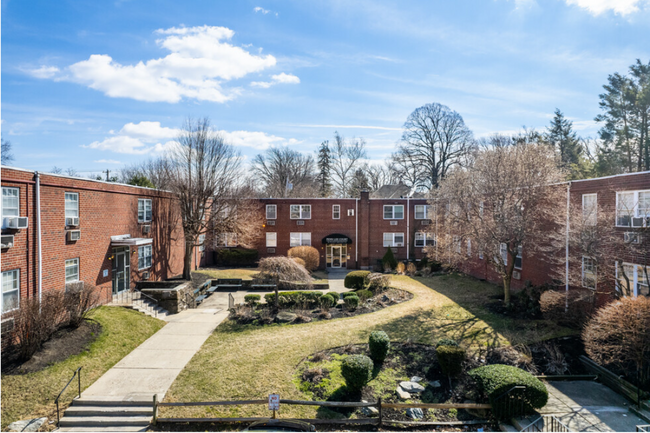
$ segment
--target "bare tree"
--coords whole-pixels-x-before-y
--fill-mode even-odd
[[[387,165],[380,163],[375,164],[365,164],[363,167],[368,181],[368,185],[371,191],[375,191],[385,185],[397,183],[391,171]]]
[[[463,164],[466,156],[475,146],[472,133],[465,124],[460,114],[441,104],[435,103],[425,105],[412,112],[406,120],[401,140],[400,151],[403,155],[407,155],[415,161],[418,167],[421,167],[425,174],[422,179],[424,186],[428,188],[437,186],[451,168]]]
[[[426,188],[429,184],[427,180],[427,174],[424,167],[420,163],[420,157],[411,149],[407,147],[400,147],[396,152],[392,154],[389,163],[389,169],[391,173],[391,178],[406,185],[411,188],[421,186]]]
[[[545,246],[544,241],[536,238],[536,234],[561,229],[566,190],[557,184],[565,178],[563,172],[557,168],[555,155],[547,146],[526,144],[516,146],[500,147],[478,151],[467,167],[454,169],[440,183],[438,189],[433,192],[432,204],[436,217],[436,223],[432,225],[434,236],[439,242],[435,248],[428,248],[427,254],[431,257],[445,253],[452,264],[459,263],[478,254],[490,263],[503,280],[505,304],[510,304],[510,286],[517,258],[523,250],[528,256],[533,256]]]
[[[1,163],[2,165],[6,165],[11,163],[14,161],[14,157],[12,153],[12,146],[11,142],[4,139],[0,139],[1,143]]]
[[[143,177],[147,179],[158,189],[165,190],[169,189],[169,182],[168,175],[171,170],[166,166],[170,163],[168,158],[162,157],[164,158],[151,158],[145,161],[125,167],[120,172],[119,181],[122,183],[130,183],[131,180],[137,177]]]
[[[315,162],[312,156],[303,154],[287,147],[279,148],[274,147],[267,150],[265,154],[258,154],[252,161],[253,176],[262,183],[266,194],[270,197],[302,197],[313,196],[317,194],[316,173]]]
[[[253,198],[255,193],[249,184],[235,186],[228,193],[213,200],[210,212],[213,216],[210,220],[210,229],[207,233],[206,243],[216,249],[225,245],[227,240],[228,247],[232,243],[245,248],[255,248],[263,234],[263,228],[266,220],[265,209],[259,201]]]
[[[331,156],[331,180],[333,184],[336,197],[349,197],[351,193],[351,185],[353,180],[353,176],[361,160],[366,157],[365,148],[365,140],[362,138],[353,138],[349,141],[347,140],[337,132],[335,132],[334,143],[330,148]]]

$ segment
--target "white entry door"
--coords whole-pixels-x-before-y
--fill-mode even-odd
[[[342,264],[342,248],[339,246],[332,246],[332,268],[341,268]]]

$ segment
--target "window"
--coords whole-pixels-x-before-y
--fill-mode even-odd
[[[67,283],[72,282],[79,281],[79,258],[71,259],[65,261],[65,282]]]
[[[582,256],[582,286],[587,288],[594,289],[596,288],[596,262],[592,258]]]
[[[404,247],[404,233],[383,233],[383,247]]]
[[[220,247],[234,247],[238,245],[237,240],[237,233],[220,233],[217,237],[217,245]]]
[[[354,216],[354,214],[355,210],[353,209],[348,209],[347,213],[349,217],[350,216]]]
[[[523,250],[522,246],[518,246],[517,250],[517,254],[515,258],[514,267],[516,269],[522,270],[522,260],[523,256],[522,255]]]
[[[467,239],[467,255],[470,256],[471,256],[471,239]]]
[[[73,193],[65,192],[65,213],[66,225],[69,218],[79,218],[79,197],[78,193]]]
[[[582,208],[583,218],[584,222],[588,225],[596,225],[597,221],[597,194],[582,194]]]
[[[2,313],[15,309],[19,307],[20,270],[18,269],[2,272]]]
[[[199,246],[199,252],[203,252],[205,249],[205,244],[204,246],[205,238],[205,234],[201,234],[198,238]]]
[[[428,210],[429,206],[427,205],[416,205],[415,208],[415,219],[427,219],[429,218],[428,214]]]
[[[481,247],[479,247],[478,256],[480,260],[484,259],[483,250],[483,248]]]
[[[507,246],[505,243],[501,243],[500,246],[500,253],[501,259],[505,267],[506,265],[507,267],[508,257],[508,251]]]
[[[414,241],[415,243],[415,247],[435,246],[435,238],[433,233],[420,232],[416,232]]]
[[[644,191],[629,191],[617,193],[617,214],[616,225],[626,227],[639,227],[650,226],[650,190]]]
[[[266,205],[266,218],[267,220],[276,219],[277,217],[277,205]]]
[[[300,246],[310,246],[311,244],[311,233],[290,233],[290,245],[291,247]]]
[[[622,269],[618,263],[617,264],[618,283],[624,295],[629,294],[635,296],[643,296],[650,297],[649,275],[646,273],[650,271],[646,266],[642,265],[623,263]]]
[[[273,248],[277,247],[277,233],[275,232],[267,232],[266,235],[266,246],[269,247],[273,247]]]
[[[15,216],[19,216],[19,188],[2,187],[2,217]]]
[[[332,208],[332,218],[335,219],[340,219],[340,205],[333,205]]]
[[[290,205],[290,219],[311,219],[311,205]]]
[[[455,248],[455,252],[458,254],[462,253],[461,252],[461,240],[459,236],[454,236],[453,239],[453,243]]]
[[[138,246],[138,269],[140,270],[145,269],[151,267],[152,261],[152,246],[150,245]]]
[[[152,218],[152,201],[149,199],[138,199],[138,222],[151,222]]]
[[[384,205],[383,210],[384,208],[384,219],[403,219],[404,217],[404,206],[402,205]]]

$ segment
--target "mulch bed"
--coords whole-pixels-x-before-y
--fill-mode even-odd
[[[88,349],[89,345],[98,338],[102,331],[102,327],[98,322],[91,320],[85,320],[79,328],[64,327],[56,331],[50,339],[44,343],[42,348],[33,355],[32,358],[24,362],[16,360],[17,354],[12,349],[8,349],[2,355],[2,374],[15,375],[21,375],[40,371],[51,365],[83,352]]]

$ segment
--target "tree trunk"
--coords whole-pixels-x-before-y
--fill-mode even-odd
[[[194,242],[186,240],[185,249],[184,259],[183,272],[183,279],[187,280],[191,280],[192,263],[192,259],[194,247]]]
[[[504,293],[504,303],[507,307],[510,303],[511,299],[510,287],[511,279],[511,275],[507,275],[503,277]]]

